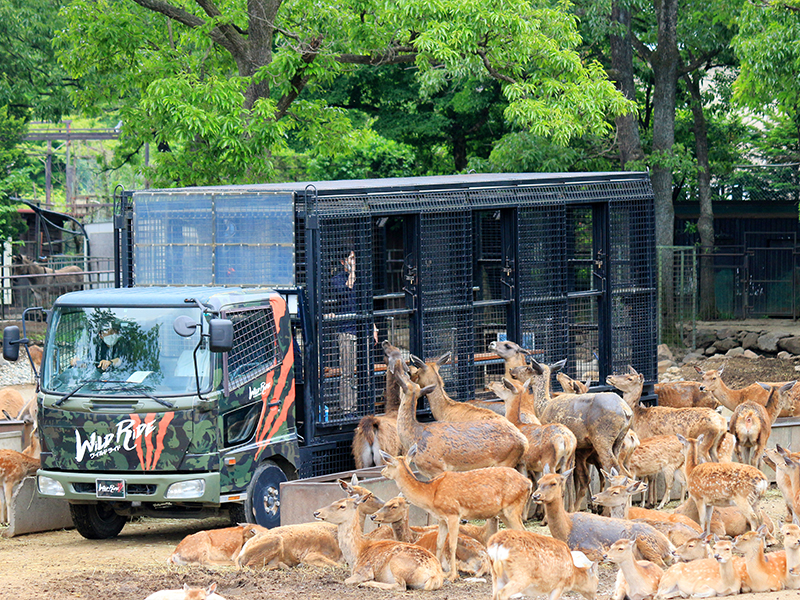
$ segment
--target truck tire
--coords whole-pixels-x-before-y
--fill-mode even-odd
[[[86,504],[71,504],[69,506],[73,523],[80,534],[87,539],[106,539],[116,537],[123,528],[127,521],[127,517],[116,513],[111,506],[106,503]]]
[[[268,528],[280,527],[280,483],[288,481],[287,476],[275,462],[266,460],[256,470],[248,487],[248,493],[245,505],[245,510],[248,522],[252,522]]]

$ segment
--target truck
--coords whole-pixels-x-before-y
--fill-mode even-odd
[[[353,470],[352,433],[363,416],[382,412],[385,371],[380,344],[386,339],[405,354],[429,358],[451,353],[452,361],[440,369],[447,390],[457,401],[470,399],[503,374],[502,360],[488,349],[492,341],[512,340],[537,353],[539,361],[567,359],[567,373],[602,387],[606,376],[631,364],[652,384],[656,378],[657,306],[652,188],[647,173],[497,174],[128,191],[116,200],[117,288],[76,291],[60,296],[48,311],[43,357],[37,380],[38,426],[42,464],[36,480],[39,496],[66,498],[78,532],[91,540],[117,536],[130,516],[201,517],[227,512],[234,522],[253,522],[269,527],[279,526],[282,482]],[[4,330],[3,355],[13,361],[28,342],[24,331],[11,326]],[[430,415],[422,401],[419,417]]]

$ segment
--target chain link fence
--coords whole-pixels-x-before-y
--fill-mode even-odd
[[[658,246],[657,251],[658,295],[658,342],[677,348],[694,349],[696,345],[696,333],[698,294],[697,249],[693,246]]]

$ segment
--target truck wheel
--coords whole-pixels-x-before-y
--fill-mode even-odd
[[[107,503],[98,503],[94,504],[69,504],[72,519],[76,528],[81,535],[88,539],[106,539],[116,537],[123,528],[127,520],[126,516],[119,515]]]
[[[249,485],[245,508],[248,522],[252,522],[268,528],[280,526],[280,483],[288,481],[286,474],[273,461],[264,461],[256,470]]]

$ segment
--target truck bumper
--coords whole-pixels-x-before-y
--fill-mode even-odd
[[[37,474],[37,491],[41,497],[60,497],[72,502],[120,501],[125,502],[158,503],[197,503],[218,506],[220,502],[220,473],[163,474],[145,473],[103,474],[39,470]],[[188,494],[177,487],[191,490]],[[64,492],[59,494],[58,483]],[[42,478],[48,478],[53,481],[47,481]],[[178,487],[174,484],[184,484]]]

